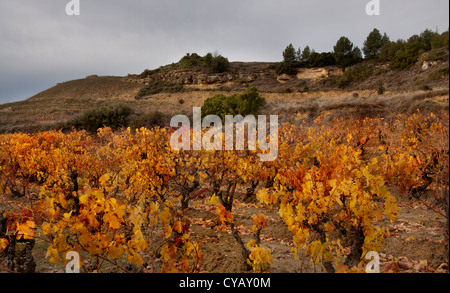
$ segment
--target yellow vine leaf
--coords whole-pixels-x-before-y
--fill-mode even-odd
[[[266,189],[262,189],[258,191],[256,195],[257,199],[261,202],[265,203],[266,204],[270,204],[269,200],[269,196]]]
[[[25,223],[21,223],[17,224],[17,239],[20,239],[22,236],[23,238],[24,239],[32,239],[34,238],[36,225],[33,221],[28,221]]]
[[[50,257],[49,258],[49,262],[56,264],[60,264],[61,262],[58,251],[53,245],[52,245],[47,248],[46,258]]]
[[[214,193],[211,197],[211,198],[209,202],[210,205],[218,205],[220,202],[218,196],[215,194]]]
[[[79,201],[81,204],[88,205],[89,201],[89,194],[84,194],[79,197]]]
[[[6,249],[9,243],[7,239],[1,238],[0,239],[0,251],[2,251]]]
[[[51,234],[51,224],[49,223],[43,223],[42,226],[42,234],[46,236],[50,236]]]
[[[188,272],[190,270],[189,263],[189,259],[185,256],[183,256],[180,261],[180,266],[182,271],[184,272]]]
[[[217,213],[219,214],[221,222],[225,224],[226,223],[230,224],[233,223],[233,216],[230,211],[226,210],[224,206],[221,204],[220,203],[217,207]]]
[[[112,258],[116,259],[120,258],[123,254],[125,250],[124,249],[122,245],[116,245],[112,243],[108,250],[108,256],[112,257]]]
[[[118,217],[113,213],[106,213],[103,218],[104,221],[108,223],[109,223],[109,229],[114,230],[120,229],[121,223]]]
[[[152,214],[156,213],[159,209],[159,204],[154,202],[151,202],[149,206],[149,212]]]
[[[170,226],[166,226],[164,234],[166,239],[170,238],[172,235],[172,227]]]
[[[254,239],[252,239],[247,243],[247,247],[249,248],[253,248],[258,246],[257,245]]]
[[[101,176],[99,180],[99,184],[104,187],[105,187],[110,178],[111,177],[107,174],[105,174]]]
[[[388,198],[387,198],[385,203],[383,207],[383,210],[389,218],[391,222],[394,222],[396,220],[397,216],[398,213],[400,209],[396,203],[396,199],[394,197],[390,197]]]
[[[270,250],[263,248],[258,247],[258,246],[254,240],[252,239],[247,243],[247,247],[249,248],[251,252],[248,259],[247,258],[247,263],[251,265],[253,269],[254,272],[260,273],[263,271],[267,270],[273,262],[273,259]]]
[[[186,255],[189,256],[190,256],[192,252],[193,252],[195,248],[194,244],[191,244],[193,243],[189,241],[185,243]]]
[[[132,247],[134,247],[139,251],[143,251],[148,250],[149,247],[147,242],[144,237],[141,230],[136,230],[133,235],[132,238],[132,244],[136,245]]]
[[[161,212],[159,216],[160,216],[161,224],[164,225],[165,225],[170,222],[172,216],[169,208],[167,207],[166,206],[162,212]]]
[[[140,267],[144,264],[144,259],[135,251],[131,249],[129,249],[127,253],[127,259],[130,264],[134,264],[135,266],[139,268]]]
[[[180,222],[179,220],[175,222],[172,227],[173,227],[173,228],[177,233],[181,234],[182,230],[182,225],[181,220]]]

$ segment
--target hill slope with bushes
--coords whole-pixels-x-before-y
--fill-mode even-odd
[[[308,117],[335,112],[323,105],[311,108],[318,100],[325,101],[331,96],[339,102],[333,101],[334,109],[344,109],[350,98],[353,105],[365,105],[363,109],[372,109],[366,105],[378,100],[386,101],[376,107],[391,107],[388,111],[411,111],[417,108],[430,111],[448,111],[449,56],[448,41],[448,31],[440,34],[427,30],[406,40],[391,41],[388,36],[375,29],[369,34],[361,50],[344,36],[338,40],[332,52],[316,52],[308,46],[296,51],[291,43],[282,53],[283,60],[279,62],[230,62],[226,57],[211,53],[201,56],[195,53],[188,53],[176,63],[122,77],[100,76],[93,75],[85,78],[61,83],[24,101],[0,105],[0,132],[35,131],[54,129],[68,129],[78,125],[83,116],[96,109],[102,112],[120,108],[126,109],[129,116],[123,123],[119,123],[121,127],[158,126],[168,126],[171,116],[192,113],[192,107],[201,107],[206,100],[218,95],[223,97],[243,94],[250,87],[256,88],[260,94],[267,102],[263,110],[267,113],[278,114],[295,113],[296,108],[309,109]],[[416,99],[426,95],[426,99]],[[409,107],[403,106],[410,101]]]

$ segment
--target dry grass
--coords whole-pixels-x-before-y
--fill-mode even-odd
[[[416,91],[395,93],[391,92],[379,96],[375,91],[356,91],[352,92],[338,91],[333,91],[322,93],[294,94],[275,94],[270,96],[268,105],[265,110],[265,114],[279,114],[279,120],[294,122],[304,120],[311,121],[320,115],[344,117],[368,117],[387,116],[390,112],[399,113],[411,113],[416,112],[418,108],[423,112],[434,112],[449,111],[449,91],[447,87],[432,91]]]

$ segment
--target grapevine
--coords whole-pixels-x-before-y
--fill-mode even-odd
[[[46,259],[51,263],[67,265],[66,253],[76,251],[81,256],[82,270],[86,272],[200,272],[205,258],[201,243],[191,226],[190,212],[198,202],[207,203],[218,218],[217,231],[228,231],[233,237],[245,268],[257,272],[268,271],[275,260],[262,235],[270,224],[262,213],[254,213],[248,237],[239,232],[235,208],[237,193],[245,193],[244,201],[257,201],[276,211],[290,232],[293,245],[291,251],[295,259],[309,260],[311,265],[330,272],[355,270],[369,251],[380,252],[390,232],[379,223],[384,220],[395,222],[399,211],[399,203],[408,199],[421,201],[429,193],[436,201],[426,206],[447,221],[447,226],[441,228],[448,242],[448,137],[448,114],[425,114],[417,112],[412,115],[398,115],[388,118],[373,118],[327,121],[321,116],[311,124],[281,124],[279,130],[278,158],[273,161],[259,161],[259,150],[173,150],[169,142],[174,129],[168,128],[111,130],[102,127],[94,136],[84,131],[4,134],[0,136],[0,200],[8,203],[0,215],[0,254],[7,259],[9,271],[34,271],[33,259],[28,257],[36,239],[46,244]],[[28,245],[20,261],[15,250],[17,241]],[[15,204],[15,199],[20,199],[22,204]],[[192,137],[192,130],[186,129]]]

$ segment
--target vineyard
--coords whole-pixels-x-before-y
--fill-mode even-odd
[[[260,151],[246,150],[199,151],[173,150],[170,145],[173,128],[127,129],[115,131],[103,127],[94,135],[84,131],[3,134],[0,138],[0,272],[63,272],[71,251],[79,252],[82,272],[364,272],[367,261],[365,255],[370,251],[380,252],[382,272],[448,272],[449,208],[449,118],[447,113],[427,114],[417,112],[412,115],[393,115],[385,118],[347,119],[328,120],[321,116],[310,124],[279,124],[278,159],[269,162],[259,161]],[[436,248],[435,259],[413,259],[420,251],[397,251],[384,250],[388,241],[402,247]],[[414,231],[431,231],[429,236],[418,239]],[[409,245],[421,242],[422,246]]]

